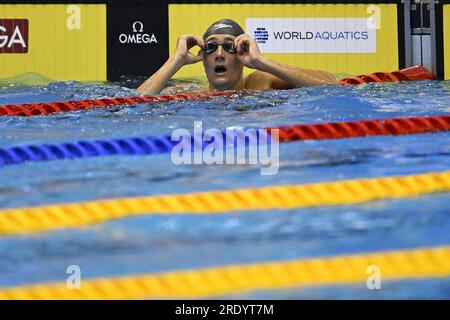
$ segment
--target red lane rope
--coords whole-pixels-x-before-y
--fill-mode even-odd
[[[205,99],[220,96],[230,96],[236,94],[241,94],[249,91],[228,90],[230,91],[221,91],[183,94],[179,94],[159,96],[153,96],[117,98],[90,99],[84,100],[77,100],[57,102],[40,103],[14,104],[0,106],[0,116],[29,116],[44,115],[70,111],[96,108],[108,106],[145,103],[150,102],[160,102],[176,100],[192,100]]]
[[[430,80],[434,80],[434,76],[423,66],[413,66],[407,68],[390,73],[391,72],[377,72],[367,75],[363,75],[341,79],[339,84],[346,85],[356,85],[365,83],[376,82],[384,82],[407,81]]]
[[[301,140],[312,140],[333,139],[359,137],[377,135],[400,135],[442,131],[446,131],[450,130],[450,115],[444,115],[442,116],[417,117],[365,120],[357,121],[335,122],[316,124],[293,125],[289,126],[267,128],[270,134],[273,130],[279,130],[279,136],[280,142],[296,141]]]
[[[117,105],[146,103],[147,102],[159,102],[177,100],[193,100],[209,98],[219,96],[228,96],[240,93],[250,92],[250,90],[230,90],[226,91],[207,92],[186,94],[179,94],[160,96],[155,96],[116,98],[93,99],[56,102],[25,104],[13,104],[0,106],[0,116],[30,116],[45,115],[70,111],[88,109]],[[414,66],[391,73],[387,72],[378,72],[368,75],[364,75],[347,78],[340,80],[340,85],[356,85],[371,82],[412,81],[430,79],[434,79],[433,75],[423,66]]]

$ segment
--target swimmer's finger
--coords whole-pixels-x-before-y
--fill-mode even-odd
[[[196,36],[198,46],[202,49],[206,48],[205,47],[205,43],[202,37],[200,36]]]
[[[238,45],[237,49],[239,54],[243,54],[247,52],[248,52],[249,44],[249,39],[244,37],[242,37],[242,38],[238,40]]]
[[[203,56],[202,55],[198,55],[194,56],[193,54],[194,60],[194,62],[199,62],[203,60]]]
[[[237,36],[234,41],[236,42],[234,43],[236,43],[242,39],[245,38],[250,37],[246,34],[242,34],[238,36]]]
[[[234,39],[234,43],[237,53],[240,54],[240,40],[242,39],[242,35],[239,36]]]
[[[242,37],[242,36],[243,35],[237,37],[237,39],[236,37],[234,41],[237,53],[240,54],[241,54],[241,50],[240,45]]]
[[[185,43],[186,47],[189,50],[194,44],[195,46],[195,40],[193,40],[192,35],[184,35],[179,39]]]
[[[240,36],[235,39],[235,46],[238,54],[242,54],[242,37]]]
[[[188,64],[193,64],[199,62],[203,60],[203,56],[199,54],[197,55],[195,55],[191,53],[189,53],[188,56]]]
[[[199,51],[197,55],[198,56],[201,58],[202,61],[204,58],[204,51],[203,50],[199,50]]]
[[[243,44],[242,44],[244,52],[248,52],[250,51],[251,39],[249,36],[245,36],[247,37],[243,38]]]
[[[204,48],[204,44],[203,40],[200,36],[196,35],[189,35],[189,41],[188,43],[189,49],[196,45],[203,49]]]

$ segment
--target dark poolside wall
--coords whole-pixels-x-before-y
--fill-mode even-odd
[[[166,1],[109,1],[107,8],[107,53],[107,74],[109,80],[116,80],[125,75],[150,75],[156,71],[162,66],[167,59],[169,54],[168,29],[168,6]]]
[[[442,3],[442,8],[439,16],[439,10],[437,18],[439,24],[439,19],[441,19],[442,27],[442,36],[438,38],[438,53],[438,57],[441,56],[437,63],[441,63],[440,69],[442,70],[443,75],[445,79],[450,79],[450,0],[444,0]]]

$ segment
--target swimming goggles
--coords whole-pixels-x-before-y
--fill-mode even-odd
[[[217,50],[217,48],[221,45],[223,49],[227,52],[231,54],[235,54],[237,51],[234,42],[230,41],[224,42],[220,44],[214,41],[210,41],[206,43],[205,46],[204,50],[206,54],[210,54]]]

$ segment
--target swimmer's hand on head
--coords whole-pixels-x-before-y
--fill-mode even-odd
[[[237,58],[244,66],[257,70],[248,76],[245,80],[245,89],[252,89],[261,90],[268,89],[288,89],[297,87],[330,84],[338,84],[334,76],[326,71],[304,69],[279,63],[263,56],[260,51],[256,41],[247,34],[243,34],[235,38],[234,42],[237,50]]]
[[[178,40],[175,52],[166,62],[161,68],[142,84],[137,90],[142,95],[148,95],[160,93],[167,83],[176,72],[185,65],[193,64],[203,60],[203,54],[202,50],[204,47],[204,42],[201,36],[195,35],[181,35]],[[200,49],[197,55],[192,54],[189,50],[198,45]]]
[[[204,41],[200,36],[196,35],[182,35],[178,40],[176,49],[174,54],[174,58],[177,62],[180,68],[185,65],[192,64],[202,61],[203,57],[202,55],[202,51],[200,50],[197,55],[192,54],[189,50],[195,46],[201,47],[199,49],[204,49]]]
[[[239,61],[245,66],[249,68],[256,69],[260,63],[263,57],[257,44],[256,41],[246,34],[244,34],[235,38],[234,42],[236,49],[236,56]]]

